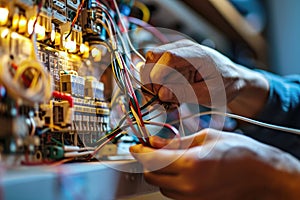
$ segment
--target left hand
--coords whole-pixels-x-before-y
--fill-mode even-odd
[[[266,199],[266,197],[276,199],[284,198],[279,195],[288,194],[285,190],[288,186],[287,182],[290,181],[287,177],[294,173],[299,180],[299,162],[291,156],[275,148],[263,144],[244,136],[219,131],[211,129],[201,130],[197,135],[187,137],[181,140],[181,149],[171,149],[178,146],[178,142],[171,142],[154,136],[149,139],[152,146],[159,149],[144,146],[140,144],[131,147],[130,150],[134,157],[143,164],[145,172],[144,173],[145,179],[151,184],[158,186],[163,194],[168,197],[176,199],[228,199],[232,200],[237,199]],[[170,149],[162,148],[167,145]],[[283,189],[285,193],[280,193]]]

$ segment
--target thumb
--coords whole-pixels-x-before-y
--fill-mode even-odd
[[[164,84],[162,87],[161,86],[158,92],[159,99],[164,102],[179,103],[184,103],[182,102],[191,103],[203,104],[205,105],[210,103],[210,95],[207,86],[204,81],[195,83],[181,82]]]
[[[174,149],[185,149],[193,147],[202,145],[208,137],[209,129],[204,129],[192,135],[184,137],[180,139],[176,138],[172,139],[166,139],[156,136],[151,136],[149,139],[150,143],[153,148],[157,148]]]
[[[181,140],[177,138],[169,139],[162,138],[158,136],[151,136],[150,138],[149,136],[149,141],[151,146],[154,148],[158,148],[161,149],[159,148],[174,149],[178,149],[180,148],[180,144]]]

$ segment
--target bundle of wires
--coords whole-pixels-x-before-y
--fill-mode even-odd
[[[130,52],[132,52],[143,62],[145,62],[145,58],[135,49],[128,34],[127,28],[124,24],[123,19],[116,1],[112,0],[116,14],[115,18],[111,15],[111,11],[103,4],[98,1],[96,1],[97,6],[96,11],[97,18],[107,33],[109,39],[102,43],[107,47],[111,54],[111,64],[115,82],[123,95],[124,95],[126,104],[121,107],[124,115],[116,127],[102,138],[98,140],[99,145],[91,156],[93,156],[106,144],[118,136],[127,132],[126,129],[130,128],[131,132],[139,139],[140,143],[150,146],[149,139],[150,134],[146,125],[161,126],[171,131],[175,137],[179,137],[179,131],[173,126],[168,124],[156,122],[149,120],[144,120],[144,117],[154,110],[147,110],[152,103],[157,100],[157,96],[147,89],[143,87],[142,83],[133,75],[133,70],[138,71],[137,67],[133,64]],[[134,91],[141,89],[149,94],[154,97],[142,107]]]
[[[150,135],[146,127],[149,124],[163,127],[168,129],[173,133],[175,137],[179,138],[179,132],[173,125],[164,123],[154,122],[150,119],[146,121],[142,118],[154,110],[149,110],[145,111],[158,97],[150,91],[143,87],[142,85],[134,75],[131,70],[138,70],[135,65],[131,62],[131,58],[129,52],[131,51],[145,63],[145,58],[134,48],[128,35],[126,26],[124,24],[122,16],[120,13],[116,0],[110,0],[112,1],[118,17],[119,23],[123,31],[123,35],[122,35],[119,27],[104,5],[100,3],[98,8],[101,16],[103,11],[106,15],[102,23],[109,36],[109,43],[105,43],[111,52],[111,58],[112,68],[115,80],[120,90],[125,96],[126,102],[128,102],[128,106],[123,105],[124,116],[113,130],[104,137],[98,140],[101,144],[96,148],[92,156],[100,149],[114,138],[123,133],[125,129],[130,127],[132,132],[138,137],[140,142],[145,145],[150,145],[148,139]],[[300,130],[291,129],[284,127],[277,126],[255,121],[247,118],[231,114],[212,111],[189,116],[186,118],[192,118],[204,115],[219,115],[233,118],[269,128],[288,132],[296,134],[300,134]],[[145,22],[136,18],[128,17],[126,18],[131,22],[147,29],[151,32],[164,43],[169,41],[157,30],[153,28]],[[135,93],[134,82],[145,92],[146,92],[154,97],[143,106],[140,106]],[[183,126],[182,121],[184,119],[179,119],[180,126]]]

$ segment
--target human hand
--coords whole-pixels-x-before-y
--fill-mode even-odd
[[[159,149],[137,145],[131,147],[130,150],[134,157],[143,164],[145,172],[144,173],[145,179],[151,184],[158,186],[163,194],[168,197],[176,199],[232,199],[291,199],[296,198],[299,193],[297,189],[299,182],[299,162],[291,156],[275,148],[263,144],[244,136],[210,129],[206,129],[201,131],[194,136],[189,136],[181,140],[181,148],[178,149],[178,141],[161,139],[155,136],[150,138],[151,146]]]
[[[236,107],[240,109],[246,108],[254,113],[258,112],[264,104],[268,94],[268,83],[261,74],[245,68],[235,63],[220,53],[212,49],[193,42],[189,40],[181,40],[176,42],[160,46],[148,52],[146,56],[146,63],[141,69],[141,79],[145,86],[159,96],[160,101],[171,103],[197,103],[206,106],[214,107],[225,106],[238,97],[245,101],[241,101],[243,106],[234,105],[232,109]],[[238,114],[245,114],[243,113],[235,112]],[[253,95],[252,99],[249,94]],[[257,96],[261,96],[260,100]]]

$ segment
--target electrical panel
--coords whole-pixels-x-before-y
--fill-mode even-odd
[[[107,10],[113,14],[101,1],[89,0],[0,0],[0,126],[0,152],[3,158],[13,155],[21,159],[23,164],[41,164],[71,158],[77,160],[86,159],[95,150],[98,140],[111,130],[110,117],[110,103],[104,99],[105,84],[100,81],[100,77],[95,75],[95,66],[99,65],[103,51],[95,46],[107,39],[107,31],[100,20],[106,15],[103,9]],[[100,59],[96,60],[100,55]]]

